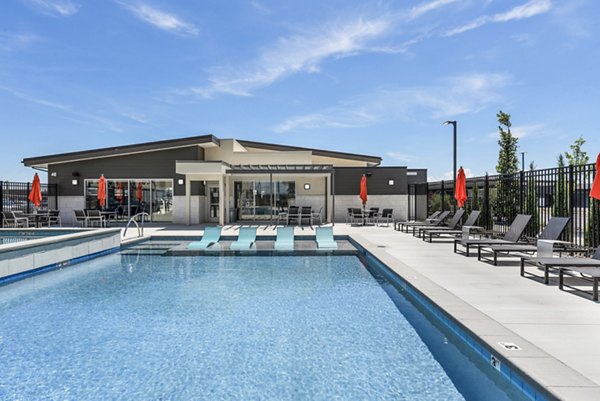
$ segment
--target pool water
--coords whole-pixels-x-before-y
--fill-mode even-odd
[[[480,371],[472,373],[474,363],[430,323],[397,294],[390,296],[390,287],[384,288],[354,256],[291,257],[166,257],[131,255],[112,255],[32,278],[0,288],[0,399],[75,399],[98,400],[114,399],[253,400],[486,400],[518,399]],[[451,359],[450,367],[441,365],[429,349],[446,348],[444,359]],[[465,369],[465,380],[453,377]],[[398,309],[405,308],[410,321]],[[425,334],[428,345],[420,339]]]

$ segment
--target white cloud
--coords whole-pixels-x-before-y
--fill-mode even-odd
[[[193,24],[186,22],[174,14],[163,11],[142,2],[137,2],[133,3],[116,0],[116,2],[126,9],[133,15],[139,19],[150,24],[155,27],[173,33],[191,36],[195,36],[198,35],[199,31]]]
[[[443,6],[453,3],[457,2],[459,0],[434,0],[429,2],[421,4],[422,5],[415,6],[410,9],[409,14],[410,18],[413,19],[417,18],[427,13],[435,10]]]
[[[10,52],[18,50],[25,48],[29,45],[39,40],[38,36],[28,33],[0,33],[0,51],[6,52]]]
[[[220,68],[215,70],[209,79],[210,85],[206,87],[195,87],[190,89],[191,93],[202,97],[209,98],[218,93],[224,93],[242,96],[249,96],[252,90],[272,84],[276,81],[293,74],[302,72],[311,73],[319,71],[320,65],[323,61],[329,58],[341,58],[369,50],[370,42],[386,33],[390,27],[391,22],[386,16],[377,18],[360,18],[350,21],[329,22],[324,26],[312,30],[307,34],[300,34],[279,39],[276,44],[265,49],[256,59],[237,69]]]
[[[510,76],[504,74],[492,73],[484,74],[478,73],[450,77],[442,80],[438,84],[424,87],[420,87],[393,89],[383,89],[354,97],[342,102],[337,106],[328,108],[319,112],[291,117],[275,127],[274,131],[279,133],[327,127],[332,128],[342,127],[346,128],[371,126],[381,122],[408,119],[416,112],[422,110],[430,114],[431,118],[438,119],[446,118],[478,111],[501,99],[500,94],[501,89],[511,84],[512,80]]]
[[[489,23],[502,23],[529,18],[541,14],[549,12],[553,7],[551,0],[529,0],[527,3],[517,6],[506,12],[492,15],[486,15],[479,17],[464,25],[448,30],[443,36],[452,36],[478,28]]]
[[[387,152],[386,155],[392,159],[403,162],[412,162],[417,160],[418,158],[413,155],[401,152],[397,152],[391,151],[392,152]]]
[[[525,125],[511,126],[511,133],[516,137],[520,139],[522,138],[535,136],[539,135],[543,133],[546,127],[542,124],[529,124]],[[498,139],[499,137],[499,133],[500,132],[496,131],[489,134],[488,135],[489,138]]]
[[[435,182],[444,180],[445,181],[453,180],[454,178],[453,171],[445,171],[442,176],[428,176],[428,182]],[[464,167],[463,167],[465,174],[466,178],[474,177],[475,176],[472,172],[470,168]]]
[[[31,8],[44,14],[52,16],[64,17],[68,17],[73,15],[77,13],[80,9],[80,5],[74,3],[69,1],[63,0],[21,0]]]

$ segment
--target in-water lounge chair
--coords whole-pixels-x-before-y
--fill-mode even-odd
[[[316,227],[316,240],[318,249],[337,249],[338,247],[337,243],[334,239],[333,234],[333,227]]]
[[[538,244],[510,244],[482,246],[481,249],[488,250],[494,255],[492,259],[484,257],[481,252],[478,252],[478,256],[479,260],[485,260],[494,264],[492,265],[497,265],[498,255],[511,256],[511,253],[533,253],[539,250],[540,240],[544,240],[548,242],[562,242],[558,240],[565,230],[570,220],[570,217],[552,217],[538,236]]]
[[[521,258],[521,268],[520,272],[521,276],[525,276],[525,265],[534,265],[544,269],[544,284],[548,284],[549,280],[549,274],[550,270],[558,270],[562,269],[566,270],[575,271],[575,268],[598,268],[600,271],[600,245],[596,250],[592,258],[568,257],[529,257],[525,256]]]
[[[394,221],[394,229],[398,231],[403,231],[403,226],[406,224],[415,223],[418,221],[414,220],[408,220],[404,221]],[[430,221],[436,219],[441,213],[441,211],[436,211],[424,220],[426,221]]]
[[[452,219],[447,226],[437,227],[431,227],[427,226],[421,227],[415,227],[417,231],[417,235],[419,238],[423,237],[427,230],[454,230],[458,228],[461,224],[462,218],[464,214],[464,209],[460,208],[462,209],[457,210]]]
[[[532,216],[519,214],[513,221],[507,233],[503,237],[502,239],[482,239],[456,238],[454,241],[454,252],[458,253],[457,245],[461,245],[466,249],[463,253],[467,256],[469,256],[470,247],[477,247],[479,255],[482,246],[506,244],[514,244],[518,242],[522,235]]]
[[[240,227],[240,229],[237,241],[231,243],[230,248],[232,250],[250,250],[255,248],[256,236],[256,227]]]
[[[207,249],[216,245],[218,245],[221,233],[221,227],[205,227],[203,235],[200,241],[191,242],[187,248],[190,249]]]
[[[294,251],[294,227],[285,226],[287,227],[277,227],[277,235],[276,240],[274,244],[274,249],[280,251]]]
[[[440,237],[443,235],[447,235],[453,237],[463,234],[461,229],[451,229],[448,227],[437,227],[435,228],[431,228],[424,232],[423,236],[423,240],[427,242],[432,242],[435,237]],[[467,219],[463,225],[463,227],[470,227],[474,228],[480,215],[480,211],[474,209],[469,215]]]

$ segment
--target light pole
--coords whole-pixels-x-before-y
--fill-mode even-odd
[[[453,125],[453,177],[454,191],[456,191],[457,164],[457,121],[453,120],[455,121],[448,120],[443,123],[445,125]],[[454,205],[454,211],[456,211],[456,202]]]
[[[526,152],[520,152],[520,153],[522,157],[522,171],[525,171],[525,156]]]

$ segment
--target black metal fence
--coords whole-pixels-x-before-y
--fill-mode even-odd
[[[31,213],[34,209],[34,205],[28,200],[28,196],[31,189],[32,183],[28,182],[22,182],[0,181],[0,211],[22,211],[26,213]],[[58,202],[58,193],[56,184],[41,184],[42,198],[40,209],[56,209]],[[2,223],[0,218],[0,225]]]
[[[595,172],[595,164],[525,171],[508,175],[489,175],[467,179],[467,191],[468,199],[465,205],[465,211],[480,210],[481,214],[478,224],[489,230],[495,235],[500,235],[506,232],[516,214],[529,214],[533,216],[524,235],[534,239],[552,216],[571,217],[571,223],[563,239],[584,247],[597,247],[600,243],[600,201],[591,199],[589,195]],[[428,182],[428,213],[439,210],[452,210],[455,204],[453,181]]]

